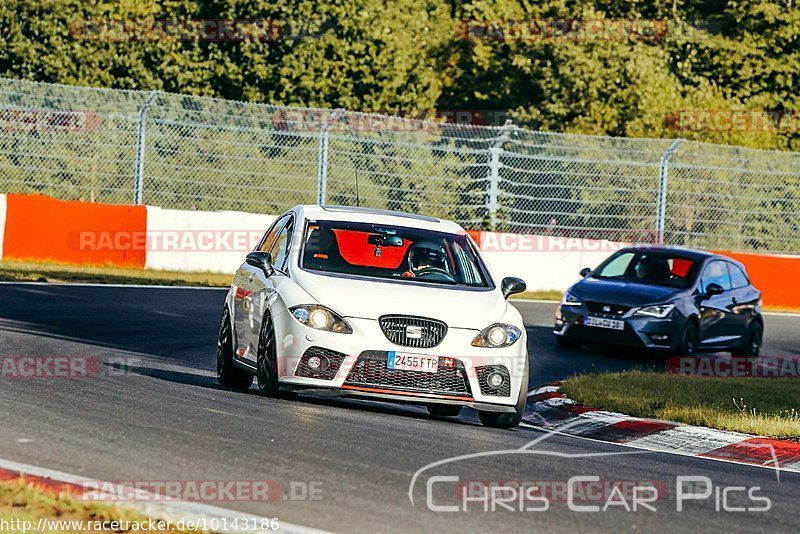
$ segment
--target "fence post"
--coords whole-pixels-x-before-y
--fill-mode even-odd
[[[317,202],[320,206],[326,203],[327,191],[328,158],[329,148],[329,129],[330,125],[336,122],[342,111],[341,109],[336,109],[321,124],[320,140],[318,158],[318,173],[317,196]]]
[[[140,206],[143,202],[143,182],[144,170],[145,148],[146,122],[147,114],[153,102],[158,95],[158,91],[151,91],[145,102],[140,108],[138,114],[137,147],[134,192],[134,203]]]
[[[675,140],[661,158],[659,168],[659,183],[657,201],[656,242],[661,246],[664,242],[667,196],[668,174],[668,167],[670,159],[678,149],[685,139],[680,138]]]
[[[497,226],[497,213],[499,206],[498,198],[499,192],[500,157],[503,150],[503,146],[510,136],[514,128],[511,119],[507,119],[501,130],[501,134],[496,138],[492,146],[489,150],[490,154],[487,196],[488,200],[487,209],[489,215],[491,230],[495,230]]]

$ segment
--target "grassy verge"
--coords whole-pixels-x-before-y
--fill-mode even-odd
[[[0,266],[0,280],[5,281],[71,282],[121,284],[169,285],[184,286],[228,287],[232,280],[232,274],[198,273],[154,270],[130,269],[113,266],[81,266],[53,263],[45,263],[26,261],[1,261]]]
[[[58,521],[58,524],[49,523],[50,528],[44,530],[49,533],[100,532],[104,531],[121,533],[130,532],[142,533],[147,532],[185,532],[178,530],[150,530],[138,527],[148,527],[147,518],[136,513],[107,504],[95,503],[75,499],[66,495],[55,495],[34,487],[22,481],[15,481],[0,484],[0,516],[11,528],[2,531],[22,534],[28,524],[32,527],[26,532],[34,532],[41,518]],[[95,522],[105,523],[104,528],[97,529],[92,526],[102,526]],[[83,522],[69,524],[68,521]],[[192,531],[196,534],[202,531]],[[118,522],[115,526],[111,522]]]
[[[207,273],[125,268],[114,266],[85,266],[46,262],[22,261],[0,261],[0,281],[26,281],[62,283],[93,283],[190,286],[213,287],[229,287],[234,273]],[[520,299],[559,301],[562,297],[562,292],[557,290],[543,290],[541,291],[530,291],[511,296],[511,300]],[[777,312],[800,313],[800,309],[792,309],[764,306],[765,310]]]
[[[83,266],[46,262],[20,261],[0,261],[0,281],[76,282],[97,283],[168,285],[219,287],[228,287],[232,280],[233,274],[179,272],[175,271],[128,269],[115,266]],[[515,298],[546,300],[560,300],[561,291],[546,291],[526,292],[511,297]]]
[[[567,396],[582,404],[605,410],[619,412],[634,416],[670,420],[694,425],[796,441],[800,441],[800,380],[740,377],[736,378],[716,378],[692,377],[652,372],[582,374],[562,382],[562,390]]]
[[[514,299],[527,299],[536,300],[559,301],[561,300],[563,294],[561,291],[553,290],[544,290],[542,291],[527,291],[519,294],[513,295],[509,298]]]

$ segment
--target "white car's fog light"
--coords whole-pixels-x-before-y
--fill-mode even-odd
[[[315,372],[320,372],[326,370],[328,366],[328,361],[325,357],[313,356],[307,360],[307,364],[310,369]]]
[[[505,383],[505,379],[501,373],[497,372],[492,372],[487,378],[487,382],[489,386],[496,389],[501,387]]]

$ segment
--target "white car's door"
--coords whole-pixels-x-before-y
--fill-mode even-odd
[[[235,348],[234,353],[237,357],[255,366],[257,356],[258,342],[261,326],[268,300],[274,291],[273,276],[269,276],[261,269],[245,262],[241,265],[234,278],[233,286],[233,319],[235,338]],[[287,215],[277,220],[266,233],[257,250],[268,252],[274,257],[281,241],[286,241],[285,236],[290,234],[292,215]]]

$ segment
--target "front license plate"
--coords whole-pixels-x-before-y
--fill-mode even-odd
[[[387,358],[387,368],[390,370],[401,370],[434,373],[438,372],[438,357],[413,354],[401,353],[390,351]]]
[[[608,329],[623,330],[624,328],[624,321],[611,319],[588,316],[584,320],[584,325],[594,327],[604,328]]]

